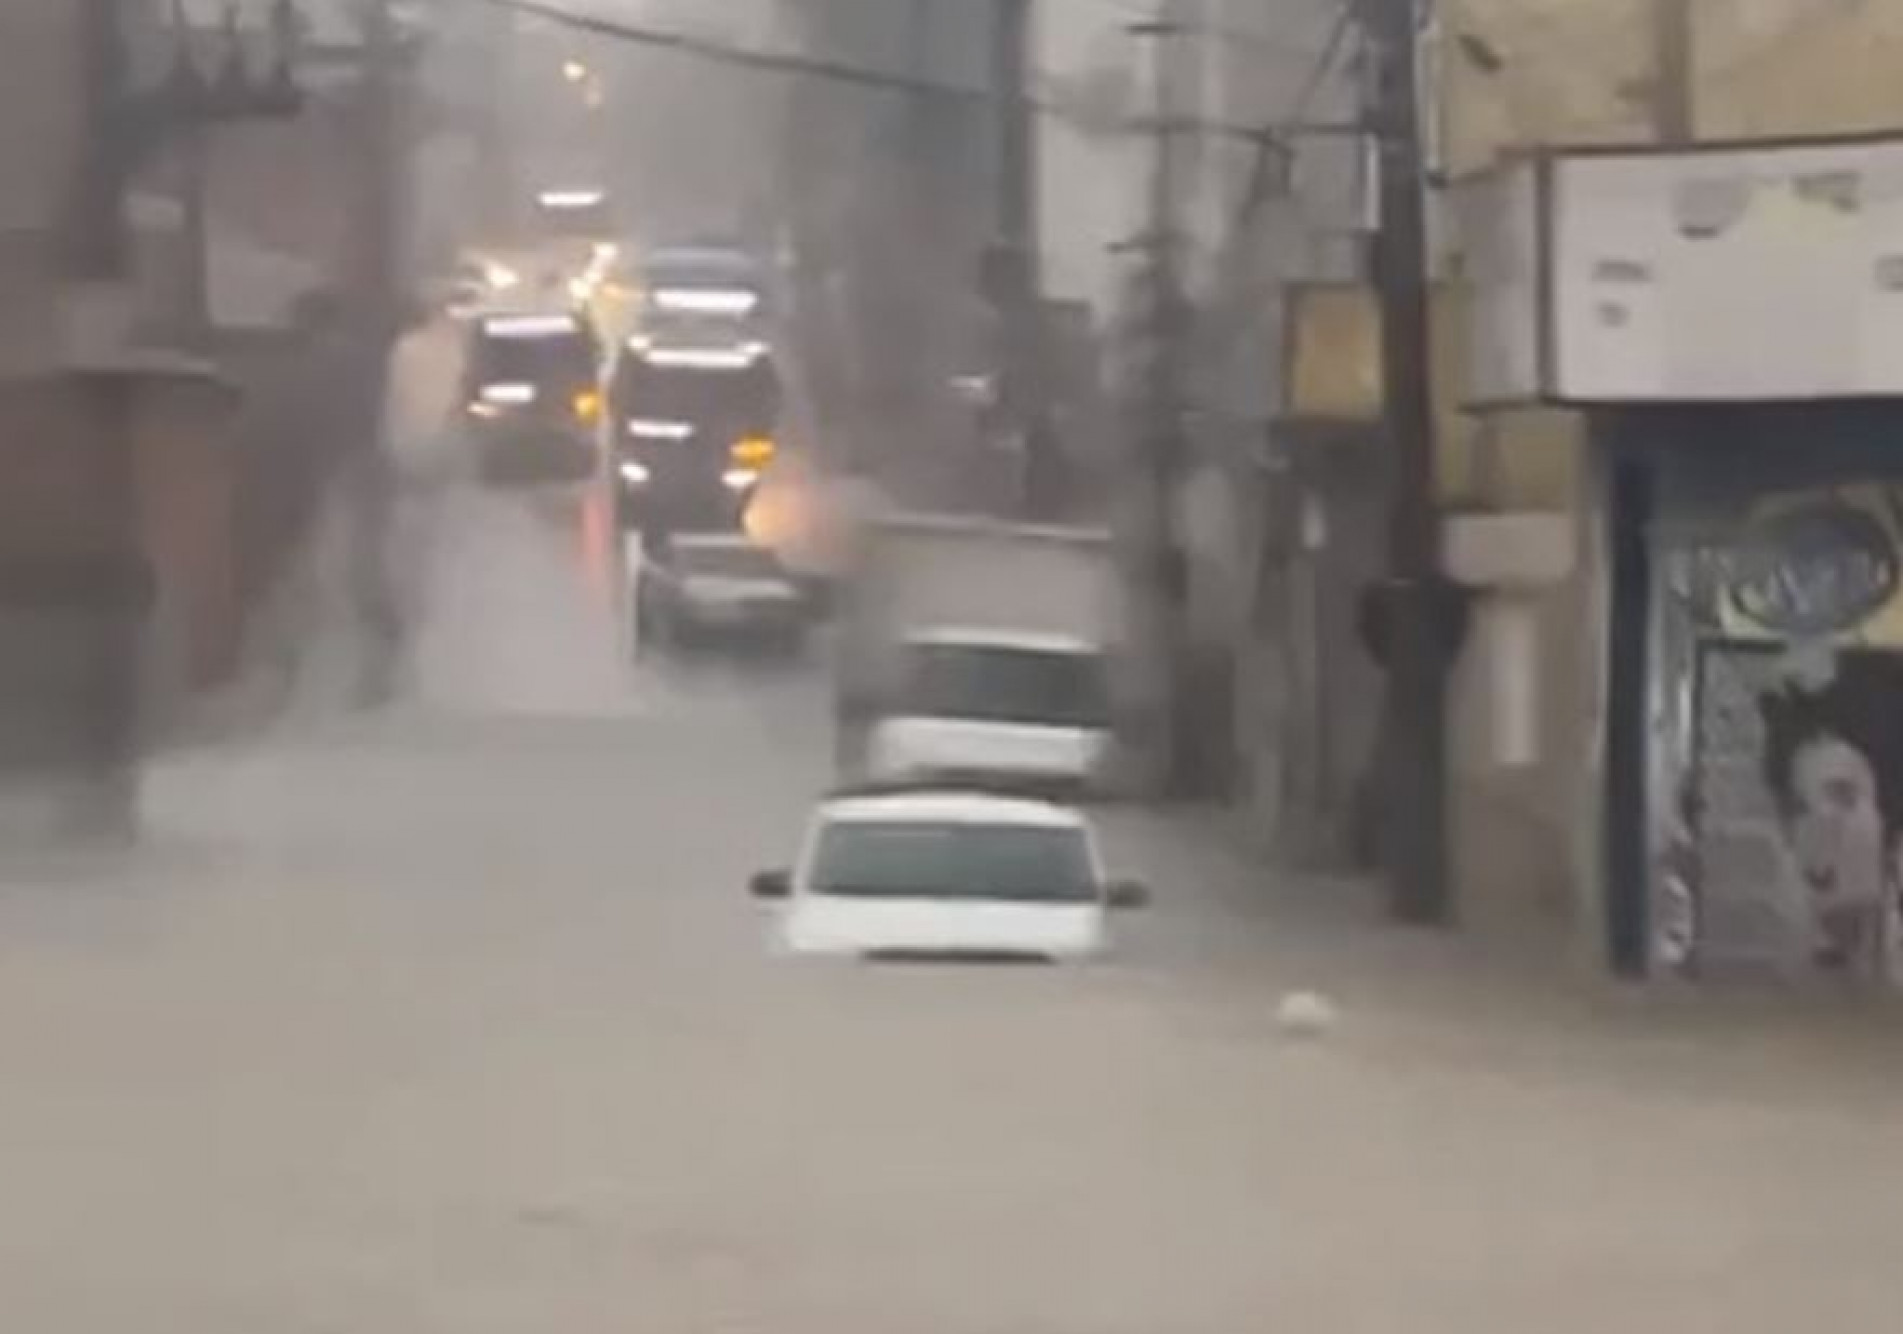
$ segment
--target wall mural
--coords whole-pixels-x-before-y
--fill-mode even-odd
[[[1661,527],[1659,625],[1654,702],[1660,720],[1653,791],[1669,800],[1659,819],[1653,901],[1655,965],[1696,977],[1745,972],[1840,978],[1863,985],[1903,980],[1903,487],[1876,484],[1788,493],[1735,505],[1692,504],[1668,515]]]

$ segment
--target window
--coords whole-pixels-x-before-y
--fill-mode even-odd
[[[1098,887],[1086,834],[1079,828],[940,822],[840,821],[823,828],[813,856],[810,888],[818,894],[858,898],[925,898],[988,901],[1085,903],[1097,900]]]
[[[907,684],[907,711],[932,716],[997,722],[1097,728],[1108,725],[1109,704],[1103,657],[1095,652],[1034,650],[982,645],[914,645]]]
[[[470,371],[478,384],[513,382],[580,387],[592,384],[595,378],[595,357],[592,339],[579,326],[568,332],[515,337],[484,333],[477,341]]]
[[[613,399],[619,416],[692,423],[724,422],[741,432],[770,433],[778,413],[780,386],[770,361],[762,360],[748,366],[731,369],[655,366],[636,355],[623,356],[614,378]]]

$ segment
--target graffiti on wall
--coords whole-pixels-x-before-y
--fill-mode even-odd
[[[1684,739],[1655,896],[1655,957],[1667,969],[1705,974],[1739,970],[1831,976],[1872,983],[1903,981],[1903,503],[1891,487],[1863,487],[1778,497],[1745,510],[1723,540],[1692,544],[1676,552],[1667,614],[1676,622],[1678,729]]]

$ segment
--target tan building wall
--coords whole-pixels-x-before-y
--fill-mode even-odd
[[[1436,125],[1440,166],[1454,177],[1485,169],[1504,154],[1539,146],[1646,143],[1655,140],[1657,8],[1668,0],[1443,0],[1433,60],[1440,87]],[[1816,0],[1687,0],[1691,7],[1690,101],[1695,137],[1706,140],[1855,134],[1897,128],[1903,120],[1903,5],[1884,0],[1829,3]]]
[[[105,332],[80,336],[72,312],[103,295],[102,308],[116,307],[131,289],[81,294],[69,278],[67,241],[73,229],[86,150],[83,6],[75,0],[5,0],[0,5],[0,313],[0,582],[11,599],[0,603],[0,655],[22,672],[62,651],[63,636],[34,598],[48,567],[136,548],[151,559],[158,579],[162,616],[175,620],[180,670],[196,682],[211,677],[227,657],[230,632],[228,478],[221,441],[212,428],[226,398],[188,363],[148,355]],[[2,701],[9,718],[43,709],[31,692],[14,691]],[[123,508],[127,476],[133,481],[136,511]]]
[[[1811,0],[1696,0],[1694,44],[1698,71],[1692,99],[1698,136],[1711,139],[1835,135],[1895,129],[1903,125],[1903,5],[1893,0],[1865,0],[1861,3],[1821,4]]]
[[[47,317],[56,295],[51,283],[62,216],[72,193],[80,127],[80,81],[75,75],[78,6],[71,0],[9,0],[0,6],[0,146],[0,378],[44,371],[48,360]]]
[[[1501,765],[1492,752],[1488,713],[1500,687],[1498,662],[1473,640],[1455,673],[1452,831],[1464,918],[1482,931],[1536,932],[1596,966],[1601,957],[1598,803],[1606,598],[1593,460],[1581,419],[1558,410],[1468,414],[1462,404],[1461,332],[1456,312],[1442,327],[1440,491],[1451,512],[1555,512],[1566,515],[1576,538],[1574,574],[1531,598],[1539,708],[1538,757],[1531,763]],[[1655,0],[1443,0],[1431,65],[1436,79],[1436,158],[1444,174],[1456,178],[1484,170],[1505,155],[1543,146],[1654,143]],[[1700,140],[1859,134],[1903,126],[1903,3],[1885,0],[1830,5],[1803,0],[1692,0],[1692,122]],[[1485,628],[1504,600],[1482,596],[1476,622]],[[1461,238],[1449,234],[1441,258],[1457,272]]]

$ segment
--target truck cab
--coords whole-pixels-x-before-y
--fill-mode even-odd
[[[774,433],[780,402],[780,383],[771,352],[763,341],[669,330],[639,334],[625,343],[610,379],[607,407],[614,509],[622,528],[651,529],[736,529],[777,450]]]
[[[492,312],[476,318],[468,328],[463,391],[466,422],[480,475],[493,483],[579,482],[591,477],[596,467],[596,435],[602,406],[599,388],[599,348],[593,331],[584,319],[570,312]]]
[[[867,737],[867,775],[878,781],[926,780],[1049,791],[1060,795],[1091,790],[1101,784],[1115,744],[1109,665],[1104,645],[1072,636],[968,627],[945,627],[909,634],[899,646],[897,679]]]

